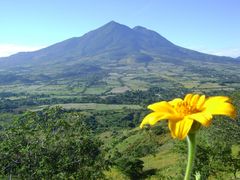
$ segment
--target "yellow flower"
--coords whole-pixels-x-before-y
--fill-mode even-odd
[[[205,126],[209,126],[214,115],[226,115],[232,118],[236,118],[236,112],[234,107],[229,101],[231,100],[227,97],[223,96],[215,96],[207,98],[203,95],[193,94],[187,94],[184,99],[178,98],[172,100],[168,102],[167,101],[163,101],[149,105],[148,108],[154,111],[146,116],[143,120],[140,126],[142,128],[145,124],[155,125],[158,121],[168,119],[168,125],[171,132],[172,137],[177,138],[181,140],[185,138],[189,132],[194,122],[195,121]]]

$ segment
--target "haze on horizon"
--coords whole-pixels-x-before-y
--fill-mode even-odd
[[[240,12],[238,8],[240,4],[239,0],[221,1],[214,0],[210,1],[206,0],[198,1],[185,0],[181,1],[174,0],[170,1],[159,0],[145,1],[147,0],[131,1],[125,0],[121,1],[102,0],[100,4],[97,0],[86,1],[80,0],[81,1],[72,0],[60,2],[56,0],[48,1],[46,0],[35,2],[27,0],[20,1],[10,1],[0,2],[0,20],[2,29],[0,35],[0,57],[7,56],[24,51],[33,51],[73,37],[78,37],[107,23],[112,20],[130,27],[138,26],[139,25],[155,31],[177,45],[202,52],[211,54],[235,57],[240,56],[240,25],[238,21],[240,18]]]

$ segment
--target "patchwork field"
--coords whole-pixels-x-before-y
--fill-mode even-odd
[[[146,114],[150,112],[146,107],[151,103],[163,100],[169,100],[176,97],[182,97],[188,92],[202,93],[209,95],[221,94],[233,97],[234,103],[239,105],[240,73],[238,70],[239,64],[232,63],[206,62],[201,62],[186,60],[180,62],[170,61],[156,58],[150,63],[135,63],[130,59],[126,59],[128,65],[124,64],[124,60],[119,60],[118,64],[109,62],[100,66],[99,64],[92,65],[90,69],[83,66],[73,67],[80,68],[81,72],[75,73],[70,68],[69,72],[65,72],[60,68],[48,74],[47,80],[40,78],[40,74],[35,71],[34,74],[27,74],[33,79],[30,81],[20,77],[25,77],[27,72],[19,70],[18,78],[7,79],[0,81],[0,128],[8,127],[15,119],[24,116],[26,111],[31,110],[27,115],[36,113],[43,116],[43,123],[52,109],[62,107],[52,118],[61,117],[65,117],[62,115],[77,114],[80,118],[80,122],[84,122],[94,135],[101,140],[106,159],[112,163],[109,171],[103,171],[108,179],[132,179],[139,176],[143,179],[182,179],[186,161],[183,156],[186,154],[186,146],[175,147],[177,142],[171,138],[166,122],[162,123],[158,126],[153,128],[140,129],[139,125]],[[238,144],[239,130],[239,126],[230,127],[232,131],[229,131],[229,124],[223,124],[219,121],[216,128],[212,130],[217,131],[222,128],[225,133],[214,133],[221,136],[211,139],[213,136],[210,131],[206,131],[200,148],[204,155],[201,154],[197,157],[203,162],[200,158],[213,158],[212,162],[208,164],[197,164],[202,173],[208,172],[201,177],[229,179],[233,177],[233,165],[231,159],[238,158],[239,148]],[[226,157],[229,164],[226,165],[228,169],[221,166],[224,162],[212,151],[207,148],[215,148],[214,143],[222,142],[227,143],[215,150],[219,155],[228,152]],[[237,137],[222,141],[223,135],[235,132],[228,137]],[[0,72],[0,78],[5,76],[5,72]],[[230,152],[236,155],[227,156]],[[235,174],[239,178],[239,171]],[[212,142],[209,144],[204,142]],[[214,172],[210,171],[214,168]]]

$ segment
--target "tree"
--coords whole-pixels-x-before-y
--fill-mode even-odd
[[[123,158],[119,158],[116,162],[116,164],[119,169],[133,180],[138,179],[143,175],[143,171],[144,163],[142,160],[136,158],[128,157],[121,157]]]
[[[104,153],[101,148],[102,144],[88,129],[85,125],[81,115],[76,113],[65,113],[60,107],[46,109],[40,112],[27,112],[22,116],[15,119],[11,127],[7,128],[0,133],[0,169],[1,167],[0,175],[17,177],[19,179],[98,179],[104,177],[103,171],[108,168],[108,164],[104,157]]]

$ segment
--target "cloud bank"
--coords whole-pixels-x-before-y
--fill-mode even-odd
[[[32,46],[26,45],[10,44],[0,44],[0,57],[5,57],[15,54],[19,52],[28,52],[38,50],[45,47],[46,46]]]
[[[200,52],[201,52],[214,55],[223,56],[227,56],[235,58],[240,56],[240,48],[228,48],[212,49],[201,48],[191,47],[193,48],[189,48]]]
[[[233,58],[238,57],[240,56],[240,48],[234,48],[232,49],[225,49],[213,50],[208,53],[210,53],[215,55],[224,56],[226,56],[235,57]]]

